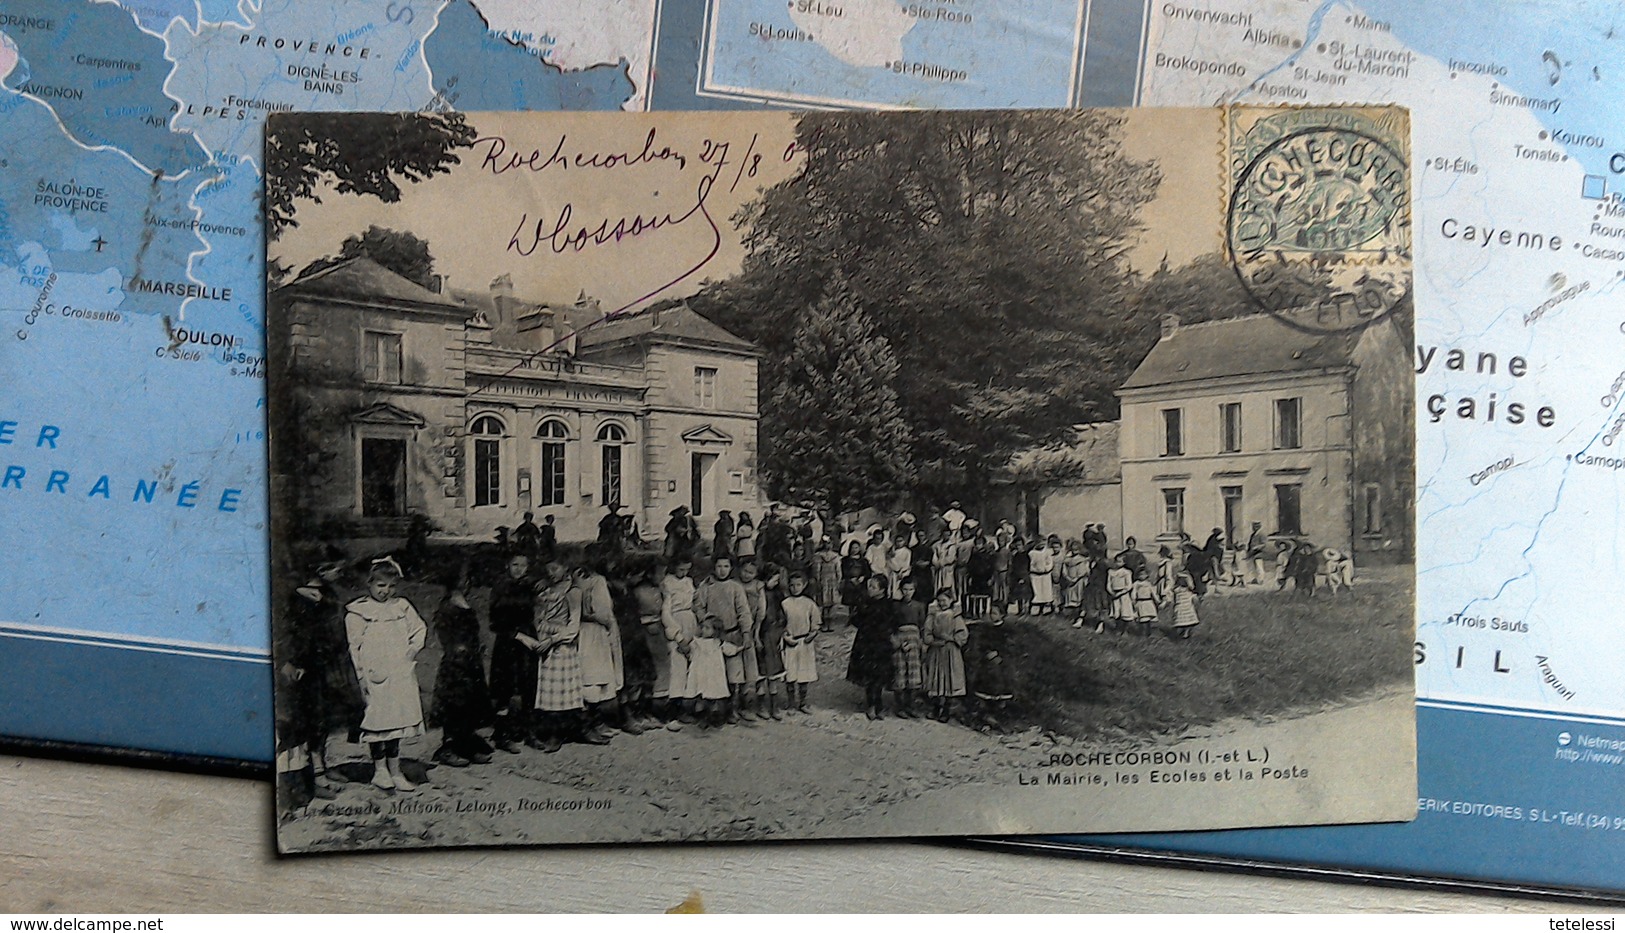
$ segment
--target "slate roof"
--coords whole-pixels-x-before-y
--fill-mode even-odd
[[[342,261],[319,271],[304,275],[280,287],[278,291],[291,290],[306,294],[368,300],[386,299],[413,304],[470,312],[468,307],[448,296],[431,291],[363,256]]]
[[[1284,324],[1268,313],[1179,326],[1173,334],[1160,340],[1121,388],[1133,389],[1239,375],[1272,374],[1314,371],[1352,366],[1359,332],[1331,335],[1307,332]]]
[[[609,344],[646,338],[673,338],[693,340],[701,343],[747,351],[755,351],[755,344],[733,334],[712,322],[684,304],[665,308],[657,313],[647,310],[606,323],[588,327],[580,333],[580,346],[584,350]]]

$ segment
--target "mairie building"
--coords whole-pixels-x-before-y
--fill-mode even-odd
[[[527,511],[554,518],[560,541],[592,539],[608,504],[618,503],[634,517],[643,536],[656,538],[676,506],[688,506],[706,530],[720,509],[757,511],[763,501],[757,482],[757,348],[680,304],[603,323],[599,303],[582,295],[571,301],[532,302],[517,296],[507,275],[480,291],[429,290],[363,256],[308,273],[270,292],[269,308],[272,450],[275,493],[303,526],[295,535],[329,538],[398,536],[416,514],[428,519],[436,536],[490,541],[499,527],[515,528]]]

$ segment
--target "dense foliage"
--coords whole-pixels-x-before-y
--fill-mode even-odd
[[[1141,234],[1140,210],[1154,197],[1161,178],[1155,166],[1122,153],[1123,117],[1105,112],[962,113],[902,115],[883,121],[855,114],[809,114],[798,125],[805,170],[770,190],[736,219],[747,231],[748,255],[741,274],[689,300],[695,309],[763,346],[763,398],[813,384],[805,364],[788,367],[809,316],[828,315],[827,295],[838,282],[842,305],[874,328],[896,358],[896,405],[911,437],[912,492],[931,498],[977,499],[1015,451],[1064,438],[1074,424],[1117,417],[1115,391],[1154,343],[1163,312],[1191,321],[1257,310],[1218,256],[1143,277],[1126,260]],[[770,439],[808,425],[785,421],[789,408],[765,406],[762,427],[770,488],[777,496],[805,486],[793,454],[808,444],[775,445]],[[877,464],[873,471],[844,481],[871,489],[864,504],[883,504],[896,470]],[[825,425],[833,439],[842,432],[843,413]],[[821,404],[851,407],[833,397]]]

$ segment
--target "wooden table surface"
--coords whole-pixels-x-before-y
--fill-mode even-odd
[[[264,782],[107,765],[0,755],[0,912],[296,912],[661,911],[697,891],[710,912],[929,911],[1105,912],[1414,911],[1566,913],[1595,908],[1529,899],[1056,858],[920,843],[639,846],[449,851],[278,859],[271,846],[271,793]]]

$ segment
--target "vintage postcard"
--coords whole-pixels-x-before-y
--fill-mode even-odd
[[[1066,112],[273,114],[265,153],[279,844],[284,853],[461,845],[1140,831],[1408,820],[1416,811],[1413,683],[1415,519],[1408,116],[1390,107]]]

